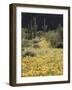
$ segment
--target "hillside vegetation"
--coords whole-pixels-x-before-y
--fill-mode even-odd
[[[57,45],[59,42],[56,43],[56,41],[52,41],[52,44],[50,40],[51,38],[48,39],[46,35],[45,36],[43,35],[39,38],[37,38],[37,37],[30,40],[26,39],[23,39],[22,54],[22,66],[21,64],[22,68],[22,72],[21,76],[23,77],[36,76],[47,76],[62,75],[63,73],[63,50],[62,48],[58,48]]]

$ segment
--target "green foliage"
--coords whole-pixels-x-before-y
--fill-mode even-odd
[[[33,52],[31,51],[26,51],[23,55],[23,57],[27,56],[31,56],[32,57],[37,55]]]
[[[22,42],[22,48],[31,46],[30,41],[28,40],[23,39]]]
[[[41,47],[37,44],[34,44],[33,47],[35,48],[39,48]]]
[[[27,28],[22,28],[22,39],[32,39],[32,34],[31,30],[30,30]]]
[[[36,39],[32,39],[33,44],[37,44],[39,41],[40,43],[40,41],[39,37],[34,38]]]
[[[41,31],[38,31],[37,34],[38,37],[40,38],[45,35],[45,32]]]
[[[24,47],[28,47],[32,45],[30,43],[34,44],[33,45],[33,47],[36,47],[34,48],[39,47],[37,44],[39,43],[41,38],[44,37],[46,38],[44,39],[48,40],[46,41],[51,43],[51,47],[56,48],[63,48],[63,27],[60,25],[57,26],[59,27],[54,30],[47,30],[47,32],[43,31],[37,31],[37,27],[36,30],[32,29],[34,30],[30,30],[27,28],[23,28],[22,31],[22,46]],[[30,41],[30,39],[32,41],[31,43]],[[28,40],[28,41],[24,41],[26,40]],[[35,43],[36,45],[34,45]],[[24,40],[24,39],[25,39],[25,40]]]
[[[62,48],[63,46],[63,31],[62,27],[59,26],[56,30],[49,31],[46,33],[45,34],[46,40],[49,42],[50,41],[52,47],[57,48]]]
[[[58,42],[56,47],[59,48],[63,48],[63,42]]]

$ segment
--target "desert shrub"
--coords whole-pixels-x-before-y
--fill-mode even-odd
[[[38,43],[39,41],[38,40],[34,40],[33,43]]]
[[[23,32],[28,33],[28,28],[22,28],[22,34]]]
[[[20,38],[25,39],[26,37],[26,33],[24,32],[22,32],[22,37]]]
[[[58,42],[56,48],[63,48],[63,43],[62,42]]]
[[[33,45],[34,48],[39,48],[41,47],[37,44]]]
[[[38,31],[37,34],[38,37],[40,37],[44,36],[44,32],[42,31]]]
[[[22,55],[23,57],[27,56],[31,56],[32,57],[37,55],[33,52],[31,51],[27,51]]]
[[[39,37],[37,37],[31,41],[33,41],[33,44],[39,43],[40,40]]]
[[[31,46],[31,42],[28,40],[24,40],[26,39],[22,40],[22,48],[26,47],[30,47]]]
[[[21,34],[22,32],[22,38],[27,39],[32,39],[32,34],[31,30],[30,30],[27,28],[22,28]]]
[[[23,36],[25,39],[31,40],[32,38],[32,37],[31,33],[24,33]]]
[[[62,49],[63,45],[63,37],[62,39],[63,35],[62,37],[61,32],[56,30],[57,31],[54,30],[52,31],[47,32],[45,36],[47,41],[50,41],[52,47],[58,47],[56,48],[61,47]],[[59,44],[60,44],[60,45],[59,46]]]

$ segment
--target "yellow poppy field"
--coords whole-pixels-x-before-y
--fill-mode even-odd
[[[43,38],[42,37],[39,43],[38,42],[39,48],[33,48],[33,46],[32,46],[25,48],[25,51],[31,51],[36,54],[33,56],[29,56],[29,55],[22,57],[21,64],[21,73],[22,71],[21,76],[24,77],[31,77],[35,76],[33,77],[38,76],[54,76],[58,75],[56,76],[64,74],[63,73],[63,49],[61,48],[54,48],[50,47],[50,43],[47,43],[45,39]]]

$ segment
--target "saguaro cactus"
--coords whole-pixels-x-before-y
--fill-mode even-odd
[[[33,27],[34,37],[38,36],[37,35],[37,29],[38,25],[36,23],[36,17],[33,17]]]
[[[44,25],[42,27],[45,33],[47,31],[48,25],[46,25],[46,19],[44,17]]]

